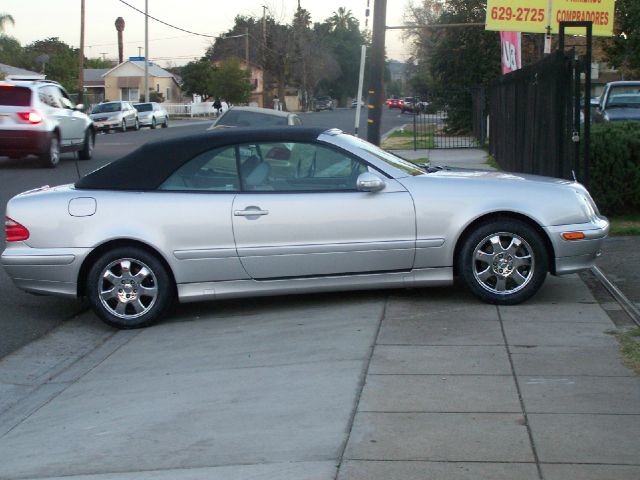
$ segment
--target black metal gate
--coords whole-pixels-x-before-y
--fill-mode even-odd
[[[435,91],[425,95],[413,97],[404,103],[404,115],[411,116],[408,123],[413,126],[414,138],[414,149],[438,149],[475,148],[480,146],[484,141],[484,136],[478,138],[474,134],[474,103],[477,99],[476,92],[470,89],[460,90],[451,89],[444,91]]]

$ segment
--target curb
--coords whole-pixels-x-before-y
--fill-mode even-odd
[[[635,324],[640,327],[640,310],[623,294],[621,290],[612,283],[606,276],[602,270],[595,266],[592,266],[591,271],[605,288],[621,306],[623,309]]]

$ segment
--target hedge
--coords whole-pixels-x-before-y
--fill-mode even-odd
[[[590,176],[589,189],[600,210],[606,215],[635,214],[640,213],[640,122],[616,122],[596,124],[592,125],[591,132]]]

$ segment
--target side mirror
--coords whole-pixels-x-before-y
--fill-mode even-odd
[[[84,109],[84,104],[78,104],[75,106],[75,110],[79,111],[83,111]]]
[[[366,172],[359,175],[357,179],[357,190],[365,192],[376,192],[381,190],[385,188],[386,184],[383,179],[374,174],[370,172]]]

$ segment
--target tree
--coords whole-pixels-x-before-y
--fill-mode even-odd
[[[199,60],[190,62],[182,68],[181,73],[183,82],[182,87],[183,91],[189,95],[198,94],[202,99],[206,99],[214,93],[213,80],[213,76],[215,68],[208,59],[204,58]]]
[[[233,104],[238,104],[247,103],[251,96],[252,86],[250,80],[250,72],[242,68],[239,58],[233,57],[219,63],[218,68],[213,71],[211,86],[212,91],[215,95]]]
[[[112,61],[99,58],[84,58],[84,68],[101,69],[111,68],[115,66]]]
[[[22,66],[23,62],[23,49],[19,41],[12,37],[0,33],[0,63],[2,63],[18,67]]]
[[[15,22],[12,16],[8,14],[2,13],[0,13],[0,33],[4,31],[7,24],[15,25]]]
[[[54,80],[60,83],[69,91],[75,92],[78,91],[78,58],[79,50],[68,45],[55,37],[43,40],[38,40],[28,45],[24,48],[25,68],[46,73],[48,79]]]
[[[357,93],[361,49],[361,45],[369,43],[364,33],[360,31],[358,22],[353,16],[350,10],[340,7],[332,16],[325,20],[324,25],[315,28],[324,33],[327,45],[339,68],[339,72],[336,78],[323,82],[321,87],[327,90],[333,97],[338,98],[342,105],[346,104],[347,97],[354,97]]]
[[[614,36],[605,47],[606,59],[609,64],[620,70],[625,78],[637,78],[640,74],[640,2],[637,0],[616,0],[615,7]]]
[[[501,50],[498,33],[474,26],[467,27],[447,27],[435,29],[417,29],[409,34],[414,41],[414,57],[418,62],[419,72],[423,77],[417,85],[431,85],[431,92],[415,92],[421,94],[439,95],[441,103],[448,106],[448,128],[453,131],[467,130],[471,124],[471,103],[469,89],[481,85],[486,84],[500,75]],[[486,0],[449,0],[445,3],[437,0],[425,0],[422,7],[411,6],[411,14],[417,24],[444,24],[479,23],[484,22],[486,14]]]

